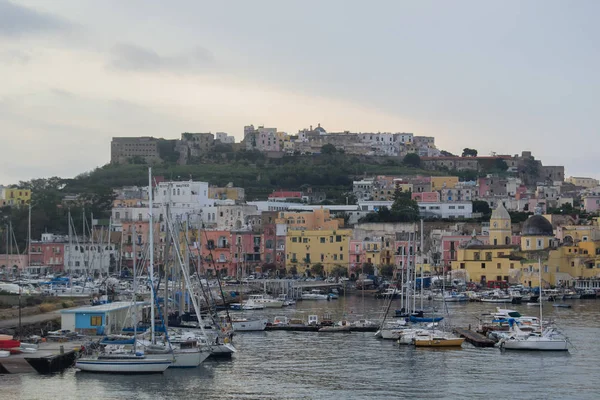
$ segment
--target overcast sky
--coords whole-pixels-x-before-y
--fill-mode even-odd
[[[498,153],[515,154],[528,149],[546,165],[565,165],[567,175],[600,176],[597,159],[600,152],[598,97],[600,86],[599,1],[398,1],[304,1],[102,0],[0,0],[0,185],[38,177],[73,176],[109,162],[111,137],[148,135],[175,139],[183,132],[225,131],[241,139],[244,124],[264,125],[291,133],[319,122],[327,131],[390,131],[435,136],[438,147],[458,154],[464,146],[478,149],[480,154]]]

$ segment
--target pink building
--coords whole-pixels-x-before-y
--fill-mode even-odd
[[[231,231],[231,243],[233,256],[232,260],[235,266],[234,270],[230,271],[230,275],[235,275],[235,272],[247,276],[251,273],[258,272],[262,272],[262,268],[263,260],[261,256],[261,251],[263,239],[262,235],[259,233],[251,231]]]
[[[362,240],[350,240],[349,245],[349,275],[354,273],[362,267],[362,264],[366,262],[366,258]]]
[[[31,254],[30,267],[36,267],[40,268],[45,267],[50,267],[55,272],[60,272],[64,270],[64,254],[65,242],[54,242],[32,241],[31,248]]]
[[[411,196],[412,199],[418,202],[440,202],[440,193],[438,192],[413,192]]]
[[[201,265],[200,272],[210,275],[215,275],[216,271],[227,271],[220,274],[234,276],[236,271],[235,264],[236,260],[234,259],[235,249],[232,249],[232,235],[229,231],[221,230],[200,230],[197,249]]]
[[[589,213],[597,213],[600,209],[600,195],[591,195],[583,197],[583,204],[582,204],[585,211]]]

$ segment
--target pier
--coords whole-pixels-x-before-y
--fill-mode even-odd
[[[318,332],[320,328],[332,325],[300,325],[296,326],[282,325],[277,326],[270,325],[265,328],[266,331],[281,331],[304,332]],[[366,327],[350,326],[349,332],[376,332],[378,329],[378,327]]]
[[[480,334],[469,329],[456,327],[458,328],[454,328],[454,333],[464,338],[468,342],[477,347],[493,347],[496,342]]]
[[[0,373],[16,374],[21,373],[29,373],[36,372],[42,374],[49,374],[61,372],[70,367],[74,364],[82,344],[81,342],[53,342],[49,343],[40,343],[38,350],[34,353],[25,353],[10,355],[9,357],[0,359]]]

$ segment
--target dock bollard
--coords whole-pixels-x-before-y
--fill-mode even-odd
[[[61,355],[64,354],[64,346],[62,345],[60,345],[60,353]]]

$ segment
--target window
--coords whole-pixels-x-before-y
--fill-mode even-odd
[[[336,242],[341,242],[342,240],[342,236],[340,235],[336,235]]]
[[[337,261],[338,257],[337,253],[336,255],[335,253],[333,256],[334,261]]]
[[[293,243],[296,243],[297,242],[297,238],[295,237],[294,237],[291,239]]]
[[[485,256],[486,258],[486,260],[492,260],[492,252],[486,252]]]
[[[466,268],[465,263],[460,263],[460,269],[465,269]]]
[[[308,243],[309,241],[309,239],[307,238],[303,238],[303,243]]]
[[[323,261],[324,261],[324,256],[325,258],[324,254],[321,254],[320,256],[320,260]]]
[[[542,248],[543,244],[543,243],[542,239],[538,239],[537,242],[537,246],[538,248]]]
[[[501,269],[501,263],[497,263],[497,269]]]
[[[325,243],[325,237],[321,237],[320,239],[320,243]]]
[[[481,268],[484,269],[486,268],[486,263],[481,263]]]
[[[91,316],[90,319],[90,325],[93,326],[101,326],[102,324],[102,316]]]
[[[530,241],[528,238],[526,241],[526,247],[529,248],[530,246]]]
[[[480,260],[480,254],[479,252],[475,252],[474,255],[474,260],[478,260],[476,261]]]
[[[340,254],[339,259],[342,260],[343,260],[343,254]]]
[[[514,269],[514,263],[510,263],[510,269]]]

